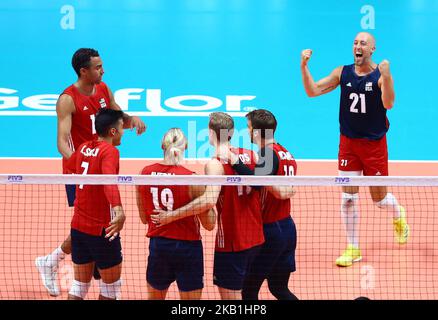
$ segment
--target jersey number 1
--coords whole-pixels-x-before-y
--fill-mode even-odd
[[[90,114],[90,118],[92,123],[92,133],[93,135],[96,134],[95,123],[95,116],[93,113],[91,116]]]
[[[359,111],[357,107],[356,107],[360,99],[360,107],[361,105],[360,112],[362,113],[366,113],[366,109],[365,94],[363,94],[351,93],[349,97],[350,100],[354,100],[353,101],[350,107],[350,112],[355,113],[359,113]]]

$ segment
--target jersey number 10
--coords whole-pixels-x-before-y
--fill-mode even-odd
[[[284,175],[287,176],[293,176],[295,175],[294,168],[293,166],[284,165],[283,169],[284,171]]]

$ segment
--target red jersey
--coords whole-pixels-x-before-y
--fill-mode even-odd
[[[80,185],[76,187],[76,198],[74,208],[74,213],[71,224],[72,228],[89,235],[100,236],[104,228],[108,227],[112,218],[112,207],[121,206],[121,201],[119,191],[117,185]],[[79,174],[119,174],[119,151],[112,145],[104,141],[93,140],[80,145],[67,163],[67,168],[73,172]]]
[[[264,240],[262,219],[260,205],[260,193],[249,186],[222,186],[218,201],[216,205],[218,213],[218,227],[215,250],[218,252],[236,252],[245,250],[256,246],[262,244]],[[251,169],[254,170],[256,163],[253,151],[240,148],[232,148],[232,152],[239,155],[240,160]],[[236,173],[230,164],[223,163],[224,175],[236,175]]]
[[[180,208],[187,204],[192,200],[189,193],[189,186],[181,185],[176,185],[166,186],[162,185],[156,186],[143,185],[139,187],[139,191],[148,222],[148,228],[147,237],[163,237],[172,239],[193,241],[201,239],[199,222],[197,216],[191,216],[173,222],[163,226],[157,227],[151,220],[150,216],[154,209],[172,210]],[[182,166],[172,165],[167,165],[156,163],[143,168],[141,175],[191,175],[194,173]]]
[[[69,144],[72,151],[76,151],[82,143],[92,140],[97,139],[97,135],[94,126],[95,116],[99,109],[109,107],[110,101],[109,90],[104,82],[95,85],[95,93],[91,97],[80,93],[77,87],[72,85],[65,89],[62,94],[67,94],[72,98],[75,106],[75,111],[72,115],[72,120],[71,133],[69,139]],[[63,174],[69,173],[66,169],[66,160],[63,158]]]
[[[282,220],[290,216],[290,210],[291,208],[290,199],[281,200],[276,198],[269,192],[263,187],[261,197],[261,207],[263,219],[263,224],[272,223],[277,221]],[[292,176],[296,174],[297,170],[297,166],[296,162],[294,158],[284,147],[277,143],[275,143],[265,147],[269,148],[270,147],[275,153],[279,161],[279,165],[277,170],[276,175],[287,176]]]

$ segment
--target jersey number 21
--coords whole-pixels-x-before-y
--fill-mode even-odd
[[[353,100],[351,105],[350,108],[350,112],[355,113],[359,113],[359,109],[358,109],[357,105],[360,99],[360,113],[366,113],[366,107],[365,94],[362,93],[358,95],[357,93],[351,93],[349,97],[350,100]]]

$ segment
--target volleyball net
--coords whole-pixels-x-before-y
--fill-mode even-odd
[[[294,194],[291,198],[291,215],[297,228],[296,271],[291,274],[288,287],[300,299],[354,299],[360,296],[366,296],[372,299],[438,299],[438,177],[290,177],[268,176],[264,177],[244,176],[144,176],[18,175],[0,175],[0,250],[2,258],[0,262],[0,299],[51,299],[42,283],[35,259],[50,253],[64,241],[70,233],[74,208],[68,208],[65,185],[75,185],[82,188],[113,185],[117,186],[126,218],[124,227],[120,234],[123,257],[122,270],[122,299],[148,299],[148,288],[146,278],[150,245],[150,238],[146,236],[149,226],[141,221],[137,198],[139,186],[147,187],[154,205],[166,212],[186,196],[182,194],[171,195],[163,190],[181,186],[191,186],[198,190],[191,198],[202,196],[208,197],[199,186],[217,186],[252,192],[251,188],[258,190],[263,207],[263,191],[268,186],[293,186]],[[201,300],[220,299],[218,288],[213,284],[214,262],[217,233],[226,228],[227,219],[217,219],[213,230],[206,230],[201,220],[194,216],[202,238],[203,288]],[[379,197],[378,187],[385,187],[396,198],[409,226],[409,236],[406,243],[400,243],[394,221],[398,214],[391,205],[383,206],[375,203],[370,194],[370,185],[375,192],[374,197]],[[362,259],[347,267],[341,267],[336,264],[337,259],[347,247],[347,236],[345,222],[357,223],[357,233],[353,235],[360,249]],[[74,268],[71,256],[67,255],[58,266],[56,279],[60,292],[56,299],[66,299],[74,276]],[[357,218],[348,220],[349,200],[345,202],[342,187],[360,187],[354,202]],[[168,289],[167,299],[179,299],[179,289],[174,281]],[[265,281],[259,293],[259,299],[274,299]],[[93,280],[87,298],[92,299],[99,295],[98,281]],[[253,219],[240,219],[246,223],[239,228],[252,228]],[[170,258],[173,266],[178,267],[180,257],[176,254]],[[219,201],[227,202],[231,200],[225,197]]]

